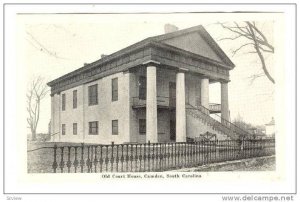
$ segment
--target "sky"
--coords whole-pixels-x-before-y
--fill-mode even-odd
[[[176,25],[179,29],[183,29],[202,24],[236,66],[230,73],[229,94],[229,104],[231,119],[232,120],[239,116],[246,122],[256,125],[263,125],[269,122],[274,115],[274,85],[265,77],[261,77],[257,79],[252,83],[248,77],[262,72],[261,65],[257,56],[249,53],[250,49],[246,48],[233,56],[231,52],[245,41],[220,40],[221,38],[232,36],[231,32],[226,32],[222,27],[216,24],[216,22],[230,22],[237,19],[237,15],[224,14],[220,15],[214,14],[205,14],[192,13],[188,14],[72,14],[56,15],[58,14],[38,15],[18,15],[18,38],[20,45],[18,56],[26,68],[25,83],[20,85],[27,85],[36,76],[41,76],[45,78],[45,81],[50,81],[76,69],[82,67],[84,63],[90,63],[101,58],[101,54],[110,54],[148,37],[159,35],[164,33],[164,25],[168,23]],[[243,20],[256,20],[258,25],[272,44],[274,38],[272,16],[265,19],[258,16],[252,16],[240,14],[238,19]],[[38,128],[38,132],[47,132],[49,123],[51,116],[51,111],[50,94],[42,102],[41,118]],[[210,102],[216,103],[220,103],[220,84],[210,84]],[[273,61],[273,55],[267,55],[267,64],[272,76],[274,76]]]

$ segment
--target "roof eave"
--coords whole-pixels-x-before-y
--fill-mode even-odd
[[[51,87],[56,83],[64,79],[68,79],[66,78],[71,77],[75,74],[77,74],[81,72],[89,70],[89,69],[102,64],[107,63],[124,55],[128,54],[132,52],[148,46],[154,43],[151,41],[152,37],[148,38],[139,42],[127,47],[116,52],[106,56],[94,62],[81,67],[73,71],[62,76],[47,83],[47,85]]]
[[[94,62],[81,67],[73,71],[62,76],[47,83],[47,85],[51,87],[57,83],[63,80],[85,71],[87,71],[92,68],[99,65],[107,63],[124,55],[129,54],[132,52],[145,47],[153,45],[162,47],[170,49],[176,51],[180,51],[183,53],[187,52],[175,47],[164,43],[160,43],[159,41],[169,38],[175,37],[179,35],[193,32],[200,31],[200,33],[204,33],[204,35],[207,39],[211,41],[216,49],[217,53],[221,54],[222,57],[225,58],[225,65],[206,57],[189,52],[189,53],[196,57],[196,56],[202,58],[204,61],[211,62],[216,65],[218,65],[230,70],[236,66],[232,62],[222,50],[205,29],[202,25],[193,27],[162,35],[147,38],[141,41],[131,45],[118,51],[98,60]]]

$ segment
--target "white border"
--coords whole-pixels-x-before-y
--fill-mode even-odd
[[[74,193],[83,192],[114,192],[148,192],[165,193],[172,192],[176,193],[181,192],[187,193],[194,192],[209,192],[213,193],[218,192],[222,193],[235,192],[245,192],[245,188],[249,188],[249,192],[260,193],[274,193],[295,192],[294,182],[295,178],[294,171],[295,148],[294,146],[295,122],[294,118],[295,104],[295,68],[285,68],[285,74],[286,88],[282,90],[288,100],[286,107],[286,114],[285,121],[288,127],[286,127],[286,148],[289,148],[285,156],[287,162],[289,162],[288,170],[286,170],[284,182],[266,183],[263,181],[259,182],[255,181],[244,183],[237,181],[232,182],[228,185],[230,179],[219,181],[208,181],[206,177],[207,173],[203,173],[204,177],[200,181],[206,181],[199,186],[199,179],[188,180],[140,181],[116,183],[112,180],[103,182],[100,178],[98,183],[79,183],[70,176],[62,176],[66,179],[62,180],[58,183],[40,181],[40,176],[34,176],[39,183],[34,183],[30,184],[20,181],[16,167],[17,151],[15,147],[17,141],[15,136],[9,134],[16,134],[16,119],[17,115],[16,110],[16,82],[21,73],[15,71],[16,62],[15,25],[15,13],[24,12],[36,12],[41,13],[48,12],[52,13],[65,12],[132,12],[140,11],[147,12],[160,12],[223,11],[229,12],[238,10],[249,11],[270,11],[268,12],[280,11],[286,13],[286,34],[289,40],[286,40],[285,67],[294,67],[295,55],[293,51],[294,47],[294,10],[288,6],[280,5],[276,6],[264,5],[247,5],[243,6],[239,5],[177,5],[173,6],[167,5],[149,5],[145,6],[141,5],[131,6],[118,5],[114,6],[105,5],[87,6],[79,5],[57,6],[53,5],[47,6],[35,5],[33,6],[18,5],[14,6],[6,6],[5,49],[6,60],[5,63],[5,82],[6,124],[5,144],[6,146],[6,192],[32,192],[36,193],[41,192],[70,192]],[[85,178],[97,179],[99,175],[95,174]],[[247,178],[251,179],[254,173],[247,173]],[[214,176],[216,177],[222,173],[218,173]],[[48,176],[53,179],[52,175]]]

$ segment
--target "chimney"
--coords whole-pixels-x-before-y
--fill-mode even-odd
[[[176,25],[169,24],[165,24],[164,29],[165,30],[165,34],[173,32],[178,31],[178,27],[174,26]]]
[[[108,55],[102,54],[101,55],[101,59],[107,56]]]
[[[84,63],[84,66],[88,65],[88,63]]]

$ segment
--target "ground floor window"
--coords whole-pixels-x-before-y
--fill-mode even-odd
[[[139,131],[140,135],[145,135],[146,131],[146,119],[139,119]]]
[[[77,135],[77,123],[73,123],[73,135]]]
[[[98,121],[92,121],[94,122],[89,122],[89,135],[98,135]]]
[[[66,133],[66,125],[64,124],[62,124],[62,135],[65,135]]]
[[[118,135],[118,120],[112,120],[112,135]]]

